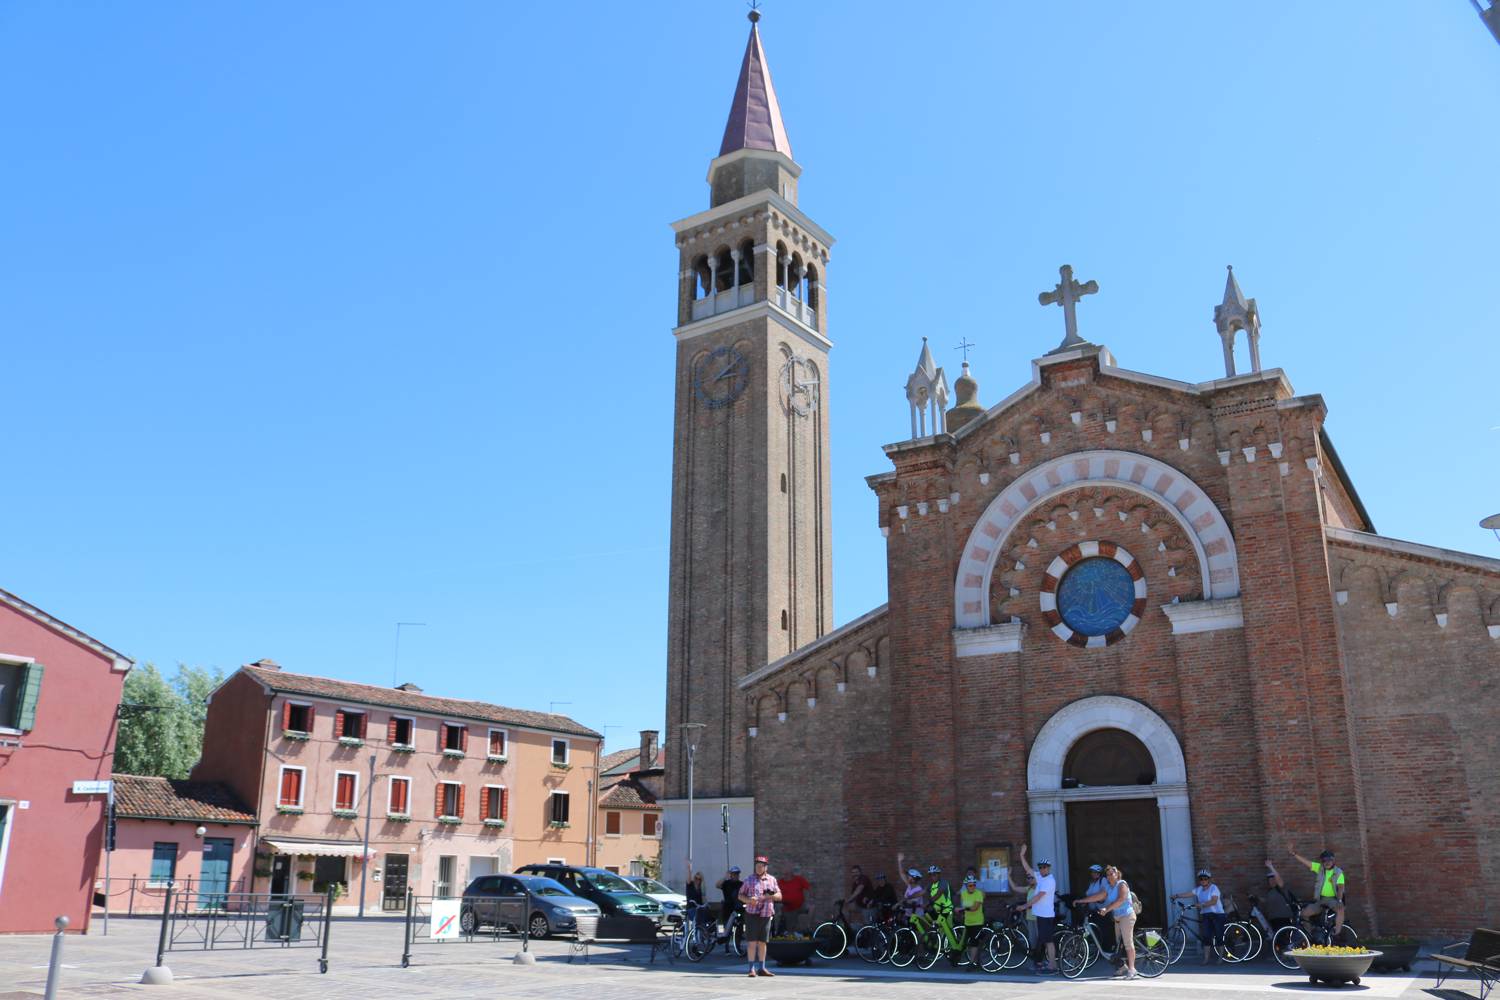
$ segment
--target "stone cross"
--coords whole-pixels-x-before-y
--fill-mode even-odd
[[[976,346],[973,342],[968,342],[966,337],[961,337],[961,343],[954,348],[954,349],[963,351],[964,360],[966,363],[967,359],[967,352]]]
[[[1063,265],[1060,269],[1061,281],[1053,291],[1040,293],[1038,298],[1041,305],[1058,304],[1063,308],[1065,320],[1065,339],[1056,350],[1060,351],[1086,343],[1077,333],[1076,306],[1080,298],[1084,295],[1097,293],[1099,289],[1096,281],[1091,280],[1085,283],[1080,283],[1073,278],[1073,272],[1070,265]]]

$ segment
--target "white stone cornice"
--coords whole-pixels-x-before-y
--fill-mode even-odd
[[[715,332],[747,321],[764,318],[770,318],[791,333],[814,347],[826,352],[833,348],[832,342],[813,329],[805,325],[766,300],[760,300],[745,306],[714,316],[684,324],[675,328],[672,333],[679,342]]]
[[[1244,623],[1241,598],[1235,597],[1216,600],[1198,601],[1163,605],[1162,609],[1171,622],[1173,634],[1185,634],[1242,628]]]
[[[956,656],[960,658],[995,654],[1019,652],[1024,631],[1024,623],[1018,621],[972,628],[961,628],[952,630]]]

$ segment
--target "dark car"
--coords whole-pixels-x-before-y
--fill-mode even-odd
[[[532,938],[545,938],[552,934],[570,934],[576,932],[579,916],[599,916],[599,907],[591,901],[573,894],[561,884],[549,878],[520,874],[516,875],[489,875],[474,879],[464,891],[460,915],[460,926],[466,935],[487,927],[518,931],[524,922]]]
[[[517,873],[543,876],[560,883],[572,893],[596,904],[606,917],[619,916],[647,917],[659,926],[664,918],[661,904],[639,892],[633,885],[618,875],[601,868],[548,864],[534,864],[521,867]]]

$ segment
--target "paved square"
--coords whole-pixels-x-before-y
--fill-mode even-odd
[[[402,923],[390,919],[335,920],[330,941],[330,972],[317,974],[317,949],[272,949],[171,952],[166,958],[177,982],[164,988],[138,985],[141,973],[154,960],[158,923],[144,919],[115,919],[107,938],[98,933],[66,939],[61,997],[141,995],[174,998],[274,997],[278,1000],[339,1000],[398,994],[410,1000],[517,997],[553,1000],[640,1000],[689,1000],[756,995],[834,1000],[867,1000],[872,989],[891,997],[1077,998],[1210,997],[1217,1000],[1330,992],[1311,988],[1304,979],[1263,961],[1247,971],[1199,967],[1188,960],[1155,981],[1113,982],[1098,976],[1073,982],[1024,976],[978,976],[940,971],[893,970],[847,960],[806,969],[779,970],[775,980],[748,980],[744,964],[716,954],[700,964],[648,964],[642,950],[596,945],[588,964],[567,964],[568,943],[543,940],[532,945],[538,963],[528,968],[511,964],[520,944],[513,938],[473,943],[422,944],[413,948],[411,968],[401,969]],[[43,936],[0,936],[0,992],[42,995],[51,940]],[[1430,975],[1367,976],[1361,988],[1335,992],[1367,997],[1459,996],[1457,992],[1432,993]]]

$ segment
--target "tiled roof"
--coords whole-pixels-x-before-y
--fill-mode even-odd
[[[163,777],[114,774],[116,809],[117,816],[128,818],[161,819],[255,824],[255,817],[227,786],[220,783],[168,779]]]
[[[615,751],[601,757],[599,765],[600,773],[606,775],[618,769],[625,770],[624,765],[633,765],[639,756],[639,747]]]
[[[658,808],[656,797],[647,789],[633,781],[626,779],[605,790],[600,802],[601,807],[643,809]]]
[[[398,689],[299,674],[247,665],[240,670],[273,691],[424,713],[458,719],[467,719],[515,725],[552,732],[598,738],[602,735],[565,716],[506,707],[477,701],[439,697]]]

